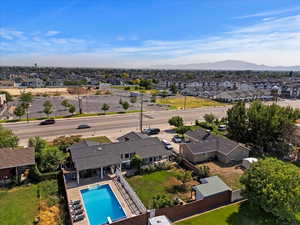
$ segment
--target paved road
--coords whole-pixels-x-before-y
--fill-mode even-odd
[[[139,113],[132,113],[134,114],[111,115],[95,117],[91,117],[57,120],[55,125],[40,126],[38,122],[8,124],[4,124],[4,126],[12,130],[17,135],[18,135],[23,142],[30,137],[39,136],[50,140],[58,136],[66,135],[79,134],[85,136],[103,135],[110,136],[125,130],[138,130],[139,126]],[[229,107],[221,107],[205,107],[197,109],[182,111],[183,110],[177,111],[160,111],[146,112],[144,115],[144,128],[149,127],[167,128],[169,118],[176,115],[179,115],[183,117],[186,124],[189,125],[197,119],[201,120],[206,113],[213,113],[218,117],[224,117],[228,108]],[[79,124],[87,124],[91,126],[91,129],[80,130],[76,129]]]

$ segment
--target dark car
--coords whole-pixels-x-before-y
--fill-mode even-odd
[[[56,121],[53,119],[48,119],[46,120],[45,120],[41,122],[40,121],[40,125],[48,125],[55,124]]]
[[[84,125],[80,125],[76,128],[79,129],[85,129],[92,128],[88,125],[86,125],[82,124]]]
[[[158,128],[147,128],[149,129],[145,129],[144,132],[144,133],[148,135],[152,135],[159,134],[160,133],[160,129]]]

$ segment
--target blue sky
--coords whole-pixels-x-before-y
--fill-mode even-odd
[[[0,65],[32,65],[36,63],[42,66],[50,65],[59,66],[133,67],[148,67],[152,65],[167,64],[183,64],[209,62],[231,59],[247,61],[260,64],[275,65],[300,65],[300,0],[294,0],[129,0],[5,0],[1,2],[0,15]]]

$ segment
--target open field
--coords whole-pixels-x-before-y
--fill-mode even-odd
[[[208,162],[206,163],[202,163],[197,165],[200,166],[207,165],[210,169],[210,174],[211,176],[216,175],[220,177],[228,186],[234,190],[239,189],[241,188],[241,184],[239,181],[240,178],[244,172],[243,171],[240,167],[236,165],[232,166],[223,165],[222,163],[218,162]]]
[[[25,92],[30,92],[34,95],[40,95],[45,94],[54,95],[58,94],[63,95],[69,95],[68,90],[68,88],[64,87],[60,87],[62,88],[1,88],[1,91],[5,91],[12,95],[13,96],[20,96],[22,92],[27,91]]]
[[[135,92],[150,94],[157,94],[159,91],[156,89],[145,90],[143,89],[139,89],[138,86],[112,86],[112,88],[124,91]]]
[[[151,208],[152,204],[152,200],[154,196],[159,195],[165,195],[171,199],[175,197],[179,197],[183,200],[188,200],[191,196],[191,192],[189,191],[182,193],[172,193],[172,188],[177,185],[179,185],[182,183],[176,178],[176,174],[182,170],[174,169],[170,170],[164,170],[151,173],[143,175],[139,175],[131,177],[128,180],[129,183],[136,192],[139,197],[144,204],[146,208]],[[190,187],[199,183],[195,181],[190,181],[187,185]]]
[[[58,185],[56,180],[47,180],[49,181],[44,181],[37,184],[26,185],[9,189],[0,189],[0,225],[30,225],[34,223],[35,218],[39,217],[41,222],[47,221],[51,224],[55,225],[58,224],[61,218],[60,204],[60,200],[58,196]]]
[[[174,224],[179,225],[236,225],[274,225],[274,217],[270,216],[266,216],[265,214],[260,211],[256,211],[250,210],[249,206],[245,202],[240,204],[236,204],[228,206],[199,215],[179,222]],[[299,218],[299,225],[300,223],[300,216]]]
[[[188,96],[187,98],[186,96],[186,109],[197,108],[207,106],[223,106],[226,104],[224,104],[207,99],[200,98],[196,97],[192,97]],[[177,109],[183,109],[184,107],[185,98],[183,97],[169,97],[167,98],[160,98],[156,100],[156,103],[166,105],[168,105]]]

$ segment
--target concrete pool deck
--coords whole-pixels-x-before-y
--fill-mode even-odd
[[[95,182],[95,179],[85,179],[85,180],[84,184],[75,186],[76,187],[71,187],[67,188],[66,192],[67,192],[68,201],[81,200],[83,206],[84,208],[84,203],[80,192],[81,190],[89,188],[90,186],[101,185],[109,185],[117,199],[123,210],[127,218],[134,216],[126,202],[122,196],[120,192],[113,181],[114,180],[108,179]],[[89,225],[88,218],[87,220],[88,215],[85,209],[85,219],[81,221],[75,223],[73,224],[82,225]]]

